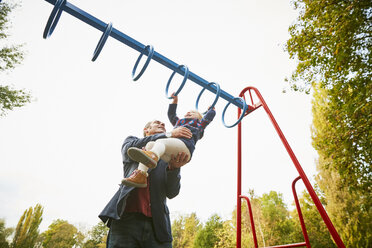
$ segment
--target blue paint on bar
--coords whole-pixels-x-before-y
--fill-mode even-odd
[[[70,3],[66,1],[65,5],[61,9],[66,12],[95,28],[105,33],[106,28],[108,24],[98,19]],[[146,46],[116,29],[113,26],[109,35],[113,38],[142,53]],[[154,60],[168,68],[182,75],[184,74],[184,71],[180,65],[176,63],[162,55],[154,51],[152,58]],[[189,71],[188,79],[196,83],[202,87],[206,89],[215,94],[217,93],[217,89],[214,85],[193,73]],[[244,103],[240,99],[235,97],[220,89],[220,97],[226,100],[230,103],[244,110],[246,107]],[[59,0],[44,0],[53,5]],[[53,24],[56,25],[57,23]]]

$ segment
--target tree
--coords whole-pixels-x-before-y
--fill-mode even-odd
[[[338,129],[333,122],[329,121],[329,116],[333,111],[329,104],[333,104],[328,99],[328,91],[315,85],[313,105],[313,143],[318,152],[319,156],[317,163],[318,176],[316,178],[317,183],[325,196],[326,209],[341,237],[347,247],[369,247],[372,243],[372,236],[370,231],[372,228],[372,200],[370,196],[370,188],[363,182],[363,178],[355,178],[355,186],[345,182],[343,175],[339,173],[338,168],[342,162],[336,157],[341,157],[343,152],[344,160],[350,163],[351,167],[350,151],[346,150],[338,143],[333,143],[338,137],[342,137],[344,131]],[[331,154],[327,153],[332,150]],[[352,177],[356,175],[349,175]]]
[[[70,248],[76,245],[81,245],[84,236],[78,231],[76,227],[64,220],[56,219],[48,228],[48,230],[43,233],[43,248]]]
[[[255,223],[256,235],[258,244],[262,244],[261,246],[266,247],[262,227],[262,218],[260,198],[256,196],[253,189],[250,189],[246,195],[248,196],[252,208],[254,223]],[[254,247],[253,235],[253,231],[251,227],[251,223],[248,206],[245,202],[242,202],[241,209],[241,241],[242,247]],[[236,225],[237,213],[236,207],[232,214],[233,216],[234,231],[236,234],[236,229],[237,229]]]
[[[312,248],[325,248],[323,247],[331,248],[335,248],[336,246],[333,241],[331,236],[318,211],[313,201],[307,191],[303,191],[299,198],[299,202],[301,207],[301,211],[304,219],[307,232],[309,237],[310,243]],[[303,235],[298,217],[298,213],[295,208],[291,213],[295,223],[295,239],[299,242],[304,240]],[[316,186],[315,190],[322,204],[326,206],[325,199],[322,194]]]
[[[216,230],[216,236],[218,241],[215,244],[214,248],[235,248],[236,246],[236,230],[235,228],[232,220],[227,220],[223,222],[223,225],[221,229]]]
[[[366,231],[371,229],[371,199],[370,195],[372,176],[372,134],[372,104],[371,100],[372,90],[372,61],[371,57],[372,43],[372,2],[368,0],[343,1],[339,0],[293,0],[296,9],[300,10],[300,15],[295,24],[289,28],[291,37],[287,42],[286,48],[291,57],[298,60],[297,69],[293,72],[290,82],[293,89],[310,92],[311,86],[314,91],[312,136],[313,144],[319,155],[317,166],[319,174],[317,180],[318,185],[325,195],[327,208],[331,219],[335,220],[335,226],[339,230],[341,238],[351,247],[368,247],[372,244],[370,232]]]
[[[329,111],[326,113],[326,120],[332,128],[328,133],[327,137],[319,137],[320,142],[314,141],[314,147],[319,151],[324,151],[325,156],[333,159],[334,163],[330,164],[340,175],[342,181],[353,189],[358,189],[371,192],[370,185],[372,178],[371,164],[372,156],[371,132],[372,116],[372,60],[371,56],[372,46],[372,2],[368,0],[356,0],[352,1],[336,0],[293,0],[294,7],[300,11],[300,15],[295,23],[289,29],[291,37],[287,42],[286,48],[291,58],[296,58],[298,62],[296,70],[289,81],[293,89],[309,91],[314,84],[321,88],[326,90]]]
[[[8,248],[10,247],[7,239],[8,239],[10,235],[14,232],[14,229],[12,228],[6,228],[5,225],[5,221],[2,219],[0,219],[0,247],[3,248]]]
[[[108,228],[103,222],[100,222],[96,225],[90,230],[88,235],[89,239],[84,243],[83,248],[99,248],[101,244],[105,245],[107,236]]]
[[[372,33],[371,26],[372,20],[371,16],[372,4],[370,0],[356,0],[352,1],[336,0],[293,0],[294,8],[298,10],[300,14],[296,22],[290,26],[289,30],[291,37],[287,42],[286,48],[291,58],[298,59],[297,69],[293,72],[290,82],[293,89],[308,91],[314,82],[322,82],[322,87],[332,88],[336,89],[343,85],[348,86],[357,80],[356,84],[365,85],[371,81],[371,49]]]
[[[42,220],[43,208],[39,203],[34,208],[30,207],[28,210],[25,210],[19,221],[15,230],[15,233],[11,247],[14,248],[26,248],[33,247],[36,243],[39,236],[39,226]]]
[[[191,213],[190,215],[182,216],[173,221],[172,227],[173,243],[173,247],[176,248],[189,248],[193,247],[193,243],[196,235],[201,228],[201,224],[199,219],[197,217],[196,213]]]
[[[282,194],[278,193],[274,191],[270,191],[268,194],[264,194],[260,197],[261,209],[261,218],[263,233],[264,235],[265,245],[278,245],[283,244],[292,243],[296,241],[294,237],[294,223],[284,202]]]
[[[16,5],[4,1],[0,3],[0,38],[2,42],[3,46],[0,50],[0,71],[3,72],[8,71],[14,69],[16,65],[20,64],[23,59],[24,54],[21,50],[21,45],[7,45],[6,40],[9,36],[7,32],[6,32],[9,28],[9,15]],[[8,111],[12,110],[16,107],[20,107],[31,101],[31,97],[29,93],[24,90],[15,90],[12,86],[6,85],[0,85],[0,117],[6,115]]]
[[[205,224],[203,228],[197,233],[194,243],[194,248],[214,248],[218,243],[220,241],[217,235],[218,232],[222,229],[223,229],[223,223],[220,217],[216,214],[213,214],[208,220]]]

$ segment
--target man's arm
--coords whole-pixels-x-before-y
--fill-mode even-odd
[[[180,172],[180,168],[187,163],[188,163],[189,158],[188,157],[185,153],[180,153],[176,156],[172,156],[170,162],[167,164],[169,165],[167,169],[167,181],[166,194],[169,199],[173,198],[179,194],[180,186],[180,178],[181,180]]]

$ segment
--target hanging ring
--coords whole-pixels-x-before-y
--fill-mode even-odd
[[[187,66],[185,65],[180,65],[177,67],[178,69],[183,67],[185,71],[183,80],[180,86],[177,91],[176,91],[174,95],[177,96],[180,92],[184,86],[188,78],[189,74],[189,70]],[[168,92],[170,84],[176,72],[177,71],[173,71],[173,72],[170,77],[168,81],[166,87],[166,91],[165,91],[167,99],[172,99],[172,97],[170,96],[168,96]]]
[[[224,118],[225,118],[225,114],[226,110],[231,103],[231,102],[228,103],[224,109],[222,115],[222,121],[225,127],[230,128],[231,128],[237,125],[242,120],[245,115],[246,112],[248,108],[248,106],[244,99],[241,97],[235,97],[232,101],[239,100],[243,103],[243,110],[240,117],[239,118],[237,122],[232,125],[226,125]]]
[[[151,45],[147,45],[142,51],[138,58],[132,71],[132,79],[133,81],[137,81],[142,75],[146,69],[152,58],[154,53],[154,47]],[[139,63],[146,50],[148,50],[147,61],[146,59],[145,63],[142,68],[138,75],[136,77],[135,74],[136,70]]]
[[[216,96],[214,101],[210,107],[211,108],[213,109],[217,102],[219,98],[220,94],[220,85],[214,82],[210,82],[208,85],[208,86],[211,85],[215,85],[216,87]],[[195,107],[197,111],[198,110],[198,106],[200,98],[203,93],[206,89],[207,88],[203,88],[201,92],[199,93],[196,103]]]
[[[49,37],[53,32],[58,22],[63,11],[63,7],[65,6],[66,2],[66,0],[57,0],[51,13],[47,22],[46,26],[44,30],[43,37],[45,39]]]
[[[113,24],[111,22],[107,24],[106,28],[99,41],[94,52],[92,60],[94,62],[96,60],[100,53],[108,38],[112,30],[112,26]]]

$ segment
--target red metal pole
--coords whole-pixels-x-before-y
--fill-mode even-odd
[[[259,91],[253,87],[246,87],[240,94],[241,98],[247,90],[254,90],[261,103],[269,117],[272,123],[280,138],[288,153],[307,189],[323,220],[332,236],[335,242],[339,248],[345,248],[344,244],[332,223],[324,208],[321,203],[314,190],[311,184],[292,150],[280,128],[271,112]]]
[[[236,246],[237,248],[241,248],[241,201],[240,197],[241,193],[241,121],[238,125],[238,142],[237,153],[238,151],[237,158],[237,229]],[[241,109],[239,107],[238,110],[238,119],[241,113]]]
[[[300,179],[302,178],[299,176],[293,181],[292,186],[292,191],[293,193],[296,206],[302,230],[306,245],[307,248],[311,248],[310,242],[308,236],[305,224],[302,213],[301,209],[297,195],[295,187],[296,182]]]
[[[280,245],[276,246],[264,247],[267,248],[287,248],[298,247],[302,247],[306,246],[306,243],[305,242],[301,242],[301,243],[290,244],[284,245]]]
[[[252,232],[254,244],[255,246],[255,248],[258,248],[258,244],[257,240],[255,227],[254,222],[252,209],[249,198],[246,196],[240,196],[240,198],[242,198],[246,200],[248,207],[250,219]]]

